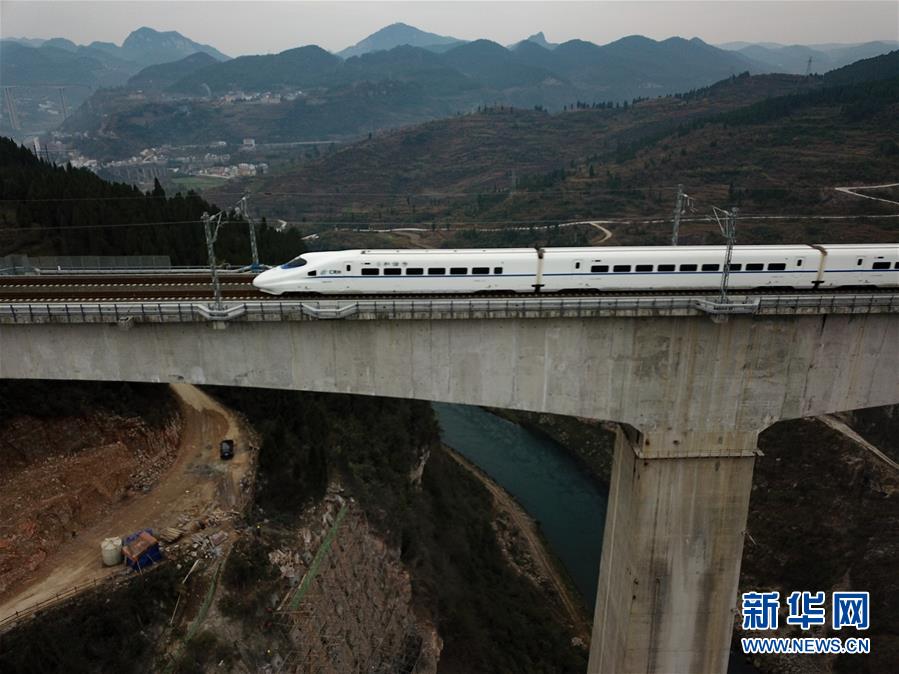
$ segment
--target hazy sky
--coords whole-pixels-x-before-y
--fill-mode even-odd
[[[697,2],[675,0],[611,2],[568,2],[563,0],[474,2],[450,1],[384,2],[380,0],[359,1],[251,2],[244,0],[92,0],[42,0],[14,1],[0,0],[0,34],[4,37],[65,37],[82,44],[97,40],[121,43],[130,31],[144,24],[158,30],[176,30],[199,42],[211,44],[229,55],[276,52],[306,44],[316,44],[336,52],[386,25],[401,21],[429,31],[465,39],[488,38],[506,45],[541,30],[552,43],[578,38],[602,44],[630,34],[642,34],[657,39],[673,36],[699,37],[712,44],[739,40],[805,44],[899,39],[899,1],[873,2],[863,0],[832,2],[805,0],[782,2],[776,0]]]

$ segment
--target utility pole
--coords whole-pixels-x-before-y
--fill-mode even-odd
[[[261,267],[259,260],[255,226],[248,213],[247,206],[247,197],[245,194],[238,203],[238,209],[247,221],[249,229],[251,248],[251,270],[258,271]]]
[[[684,194],[682,184],[678,184],[678,190],[675,211],[674,209],[673,229],[671,243],[672,246],[678,246],[678,237],[680,221],[683,210]]]
[[[726,250],[723,271],[722,269],[721,283],[719,295],[719,303],[724,304],[727,302],[727,293],[733,247],[735,243],[735,231],[738,209],[735,207],[728,211],[720,211],[724,217],[724,224],[718,217],[718,212],[720,209],[715,208],[715,216],[718,221],[719,227],[726,240]]]
[[[211,271],[214,296],[214,309],[220,311],[224,309],[222,298],[221,287],[217,272],[217,268],[214,251],[214,245],[221,225],[222,213],[220,212],[212,216],[205,212],[200,216],[203,221],[208,253],[209,263]],[[212,226],[212,220],[214,219],[217,221],[213,230]]]

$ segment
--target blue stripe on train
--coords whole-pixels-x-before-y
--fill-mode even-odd
[[[522,277],[534,277],[535,273],[519,274],[505,274],[465,274],[453,275],[449,274],[433,275],[353,275],[337,274],[303,278],[310,281],[328,279],[411,279],[423,280],[428,279],[437,280],[449,278],[499,278]],[[690,275],[713,275],[720,276],[722,272],[718,271],[672,272],[582,272],[560,273],[544,273],[543,277],[554,276],[580,276],[584,277],[611,276]],[[784,270],[782,271],[731,271],[729,275],[750,274],[756,275],[761,274],[769,275],[786,274],[804,274],[817,275],[817,270]],[[850,269],[846,270],[826,270],[824,274],[837,273],[876,273],[899,272],[899,270],[865,270]]]

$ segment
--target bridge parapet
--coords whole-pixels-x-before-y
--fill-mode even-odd
[[[160,302],[32,303],[0,304],[0,323],[108,323],[121,321],[154,323],[288,321],[321,320],[464,320],[494,318],[592,318],[615,317],[711,316],[720,318],[742,315],[770,316],[848,314],[899,313],[899,293],[840,294],[759,295],[733,297],[730,302],[720,303],[716,299],[694,296],[552,297],[429,299],[337,299],[246,302],[227,302],[223,310],[212,309],[208,304],[167,301]]]

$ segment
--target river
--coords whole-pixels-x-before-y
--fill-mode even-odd
[[[516,499],[531,516],[539,522],[542,532],[552,551],[566,569],[590,613],[594,606],[608,493],[606,489],[593,480],[565,450],[549,438],[533,433],[516,424],[473,406],[434,403],[433,407],[440,423],[443,442],[477,465]]]
[[[541,530],[553,553],[562,562],[591,615],[595,604],[597,583],[608,495],[608,491],[588,475],[563,447],[545,436],[533,433],[514,423],[473,406],[432,403],[440,425],[442,441],[475,464],[515,498],[530,515],[539,522]],[[732,650],[727,674],[754,674],[758,671]]]

